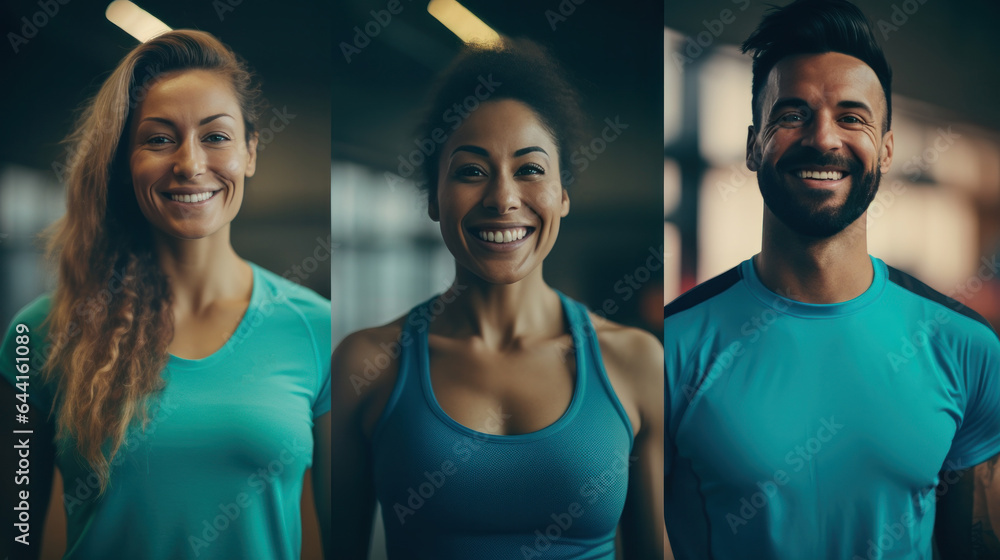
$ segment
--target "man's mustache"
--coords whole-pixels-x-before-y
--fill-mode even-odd
[[[825,167],[829,166],[847,169],[849,174],[856,176],[860,176],[864,170],[856,158],[830,153],[823,153],[811,148],[802,148],[786,153],[774,166],[780,172],[786,172],[792,169],[808,166]]]

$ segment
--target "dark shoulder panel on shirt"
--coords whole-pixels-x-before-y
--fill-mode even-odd
[[[739,264],[726,272],[721,274],[698,285],[681,295],[664,307],[664,319],[700,304],[724,292],[740,281]]]
[[[935,290],[914,277],[891,266],[887,265],[889,273],[889,281],[919,296],[943,305],[957,313],[979,322],[993,330],[992,325],[981,315],[957,301]]]

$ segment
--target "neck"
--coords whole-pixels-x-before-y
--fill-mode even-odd
[[[869,288],[873,279],[874,271],[867,251],[866,214],[839,233],[831,237],[821,239],[804,236],[790,230],[765,207],[764,228],[761,252],[755,257],[756,269],[762,283],[770,290],[781,295],[804,303],[827,304],[843,302],[859,296]]]
[[[456,279],[446,296],[449,300],[441,314],[442,320],[435,324],[435,331],[448,336],[481,338],[488,347],[499,349],[510,346],[527,337],[542,336],[557,336],[565,331],[559,298],[555,291],[545,283],[540,266],[527,276],[513,284],[492,284],[456,264]]]
[[[252,273],[249,265],[238,256],[229,241],[229,231],[228,227],[207,238],[191,240],[177,239],[157,233],[155,239],[159,263],[164,274],[169,278],[174,310],[201,310],[220,300],[246,297],[252,285]]]

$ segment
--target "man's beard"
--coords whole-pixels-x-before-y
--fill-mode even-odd
[[[840,232],[853,223],[865,212],[877,193],[882,172],[878,166],[872,171],[865,171],[856,159],[824,154],[810,148],[804,148],[785,155],[774,165],[762,163],[757,174],[759,187],[765,203],[772,213],[784,224],[798,234],[818,238],[828,238]],[[834,208],[822,208],[825,203],[838,193],[829,190],[813,189],[799,185],[793,188],[785,172],[793,168],[800,168],[804,166],[835,166],[848,169],[851,190],[843,204]]]

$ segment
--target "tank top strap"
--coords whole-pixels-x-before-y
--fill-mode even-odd
[[[588,398],[605,398],[612,404],[628,432],[630,453],[634,436],[631,422],[625,410],[613,388],[607,375],[596,331],[590,318],[587,306],[570,298],[561,292],[556,290],[562,302],[569,325],[574,344],[581,349],[580,355],[582,359],[577,365],[578,376],[585,377],[585,382],[589,390]]]
[[[394,387],[373,432],[372,441],[378,441],[382,429],[387,420],[402,399],[422,399],[421,378],[421,365],[427,362],[427,337],[431,322],[434,318],[429,309],[430,304],[437,299],[436,295],[412,308],[404,320],[400,336],[396,343],[398,347],[397,372]],[[381,367],[375,359],[373,362],[376,367]]]

